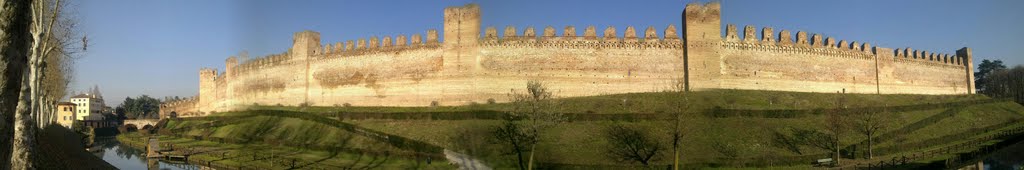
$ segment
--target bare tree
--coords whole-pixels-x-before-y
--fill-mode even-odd
[[[885,129],[887,120],[884,116],[889,113],[886,111],[878,112],[870,111],[864,112],[856,113],[854,119],[853,125],[856,131],[864,135],[867,139],[867,158],[871,159],[873,155],[873,137],[880,131]]]
[[[487,147],[488,142],[488,135],[490,135],[490,129],[485,128],[481,128],[474,126],[465,126],[457,128],[457,133],[448,139],[449,146],[454,150],[461,152],[465,154],[481,157],[489,154],[487,151],[491,150]]]
[[[21,95],[24,75],[28,62],[29,49],[33,41],[30,30],[32,22],[31,0],[0,0],[0,55],[1,73],[0,78],[3,82],[0,86],[0,169],[10,169],[11,161],[10,159],[13,140],[12,136],[14,129],[14,120],[15,114],[19,114],[17,106],[21,101]]]
[[[540,136],[545,130],[554,125],[565,120],[563,115],[552,111],[555,104],[552,100],[552,94],[542,82],[530,80],[527,84],[526,93],[512,91],[509,95],[512,100],[512,110],[509,117],[501,127],[499,127],[495,134],[499,141],[503,143],[512,145],[512,150],[519,156],[519,161],[520,169],[533,169],[533,164],[535,149],[540,140]],[[529,151],[529,157],[524,168],[523,165],[522,153]],[[525,146],[529,146],[528,150]]]
[[[840,165],[840,149],[842,145],[841,137],[848,129],[848,122],[847,118],[844,114],[845,110],[846,110],[845,97],[842,93],[837,94],[835,105],[837,107],[828,112],[826,116],[825,122],[825,129],[828,133],[828,143],[833,150],[834,158],[836,165]]]
[[[45,72],[49,61],[47,58],[52,58],[55,52],[63,52],[59,50],[66,47],[64,43],[60,43],[60,33],[53,31],[63,8],[60,0],[41,0],[32,2],[30,9],[32,22],[29,29],[33,40],[29,52],[28,61],[28,74],[23,74],[21,91],[19,95],[20,99],[17,108],[17,113],[14,117],[15,124],[11,160],[11,169],[33,169],[35,134],[40,123],[44,117],[49,118],[54,110],[47,107],[52,107],[57,99],[49,98],[43,85],[47,72]]]
[[[537,143],[537,137],[530,134],[528,132],[524,127],[516,122],[513,117],[507,117],[503,123],[503,124],[495,129],[494,136],[500,144],[508,146],[508,153],[517,155],[517,164],[521,170],[527,169],[526,161],[524,159],[524,154],[531,151],[529,147]]]
[[[71,56],[71,51],[62,48],[58,48],[55,52],[50,54],[45,58],[47,66],[43,71],[42,83],[41,84],[43,108],[40,115],[36,115],[41,129],[51,124],[57,120],[56,113],[56,108],[55,104],[61,99],[69,94],[67,90],[73,77],[72,78],[73,65]],[[50,43],[56,43],[58,42],[52,41]]]
[[[40,28],[44,26],[47,28],[42,34],[43,37],[41,41],[37,41],[38,46],[32,55],[38,54],[42,58],[41,71],[38,83],[40,87],[39,92],[41,108],[36,115],[40,126],[46,126],[57,120],[55,119],[56,109],[55,104],[62,98],[67,95],[67,88],[72,79],[73,66],[72,62],[74,58],[72,56],[84,50],[84,43],[77,40],[79,36],[78,34],[77,21],[68,14],[68,5],[61,0],[42,0],[44,1],[37,1],[43,9],[44,13],[53,15],[44,18],[37,24]],[[83,46],[81,50],[75,47],[79,45]],[[52,4],[45,3],[48,1],[52,1]],[[49,21],[47,24],[45,20]]]
[[[686,89],[685,79],[678,78],[673,81],[669,91],[668,101],[671,106],[671,110],[667,114],[668,118],[671,122],[671,133],[673,161],[673,170],[678,170],[679,165],[681,142],[683,138],[683,125],[686,114],[691,107],[687,96]]]
[[[664,148],[647,133],[648,131],[629,127],[622,125],[612,125],[605,130],[605,136],[609,143],[607,150],[609,156],[620,161],[628,161],[641,163],[643,165],[649,165],[651,161],[655,160]]]

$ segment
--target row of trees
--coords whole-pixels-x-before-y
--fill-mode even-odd
[[[795,130],[793,139],[783,139],[784,146],[796,150],[799,154],[799,145],[809,146],[822,149],[831,153],[836,165],[840,163],[842,149],[849,144],[843,142],[848,132],[863,136],[866,146],[866,159],[872,159],[874,144],[881,132],[887,130],[892,122],[900,119],[887,111],[865,111],[849,109],[843,94],[837,94],[835,100],[834,107],[838,108],[825,113],[825,117],[821,123],[821,130]],[[622,161],[639,163],[643,165],[647,165],[658,157],[666,148],[656,141],[655,135],[650,133],[649,129],[619,125],[613,125],[605,129],[605,138],[610,144],[606,150],[611,158]],[[686,95],[681,93],[674,95],[675,99],[671,100],[675,110],[668,113],[670,121],[668,127],[672,148],[673,169],[677,169],[679,164],[679,150],[683,134],[682,124],[686,123],[683,117],[687,115],[689,108]],[[736,149],[734,148],[717,148],[721,149]],[[734,153],[738,154],[748,154],[746,153]]]
[[[66,88],[71,80],[71,63],[74,54],[84,50],[84,41],[78,41],[74,22],[72,18],[62,14],[67,5],[58,0],[1,0],[0,5],[0,65],[0,71],[3,81],[0,85],[0,159],[0,169],[33,169],[35,136],[38,129],[55,121],[55,105],[57,101],[67,95]],[[83,45],[80,51],[75,45]]]
[[[892,122],[899,119],[892,117],[896,115],[884,110],[882,111],[867,111],[856,109],[846,109],[850,107],[846,102],[845,95],[840,93],[836,96],[835,109],[827,113],[825,121],[823,124],[828,136],[828,144],[827,148],[831,150],[833,154],[833,159],[837,165],[840,164],[841,150],[846,144],[842,142],[845,133],[853,132],[863,136],[866,143],[867,150],[866,159],[873,159],[873,151],[875,138],[881,132],[886,130]]]
[[[474,145],[479,146],[481,142],[474,142],[473,138],[488,138],[505,148],[505,154],[514,155],[519,169],[534,169],[536,153],[536,146],[544,139],[540,136],[552,127],[567,120],[566,116],[552,111],[559,105],[552,98],[553,94],[544,84],[538,81],[529,81],[524,92],[513,91],[508,95],[512,100],[512,107],[510,116],[503,119],[501,125],[492,128],[488,135],[482,136],[465,136],[471,133],[464,129],[463,135],[456,136],[453,140],[458,145]],[[672,140],[670,148],[663,147],[647,130],[623,125],[613,125],[606,128],[605,133],[610,145],[607,150],[607,155],[617,160],[647,165],[660,156],[664,150],[671,148],[673,157],[673,167],[678,168],[679,158],[679,150],[683,135],[683,121],[689,108],[685,94],[685,85],[681,79],[674,84],[669,91],[673,94],[665,101],[672,101],[673,109],[664,115],[670,124],[666,126]],[[470,152],[481,152],[470,148],[463,148]]]
[[[120,119],[155,119],[159,118],[159,106],[161,102],[160,100],[150,97],[147,95],[141,95],[135,98],[128,97],[118,106],[114,110],[115,115]]]
[[[459,145],[483,145],[478,142],[474,142],[473,138],[489,138],[496,143],[506,148],[504,153],[514,155],[519,169],[532,169],[534,165],[536,146],[542,141],[541,134],[551,127],[566,120],[564,116],[551,112],[558,104],[551,99],[552,93],[540,82],[530,81],[527,85],[526,93],[511,92],[513,110],[510,117],[505,118],[500,126],[494,127],[489,136],[458,136],[452,139]],[[604,129],[603,137],[608,143],[606,154],[612,159],[625,162],[634,162],[645,166],[663,157],[666,152],[671,152],[672,169],[678,169],[686,121],[693,120],[689,103],[684,86],[680,81],[676,87],[672,87],[665,99],[672,107],[663,114],[667,124],[656,127],[663,128],[669,142],[662,142],[657,139],[666,139],[653,134],[653,130],[638,126],[630,126],[622,124],[613,124]],[[836,95],[834,106],[836,108],[825,114],[819,130],[800,130],[788,141],[793,149],[802,145],[823,149],[833,154],[834,161],[838,166],[841,151],[849,143],[843,143],[848,133],[855,133],[863,138],[866,149],[866,158],[872,159],[876,137],[889,128],[891,123],[900,119],[887,111],[867,111],[844,108],[849,108],[844,95],[840,93]],[[464,133],[470,133],[464,129]]]
[[[1010,68],[1004,65],[1002,61],[998,60],[991,61],[987,60],[983,60],[979,65],[978,70],[975,74],[976,84],[979,93],[995,98],[1009,98],[1013,99],[1018,103],[1024,104],[1024,66],[1020,65]]]
[[[556,104],[551,99],[551,92],[538,81],[530,81],[527,85],[526,94],[513,91],[510,95],[514,108],[510,117],[504,119],[503,123],[492,131],[493,138],[508,149],[508,153],[516,155],[518,165],[520,169],[533,169],[535,147],[541,140],[540,135],[551,126],[565,120],[563,116],[550,111]],[[863,137],[866,148],[865,158],[872,159],[876,138],[895,121],[899,120],[898,115],[885,111],[870,111],[850,109],[844,94],[837,92],[833,109],[826,113],[820,130],[798,130],[788,142],[792,145],[804,145],[822,149],[831,152],[836,165],[840,163],[842,149],[848,144],[843,142],[848,133],[855,133]],[[672,109],[665,114],[665,119],[670,123],[664,127],[668,129],[671,147],[665,148],[648,129],[621,125],[612,125],[605,129],[604,137],[610,143],[606,153],[613,159],[647,165],[658,158],[666,149],[671,149],[673,169],[677,169],[679,164],[679,150],[683,136],[683,124],[690,107],[683,82],[678,80],[668,91],[672,94],[667,100]],[[1018,66],[1009,70],[998,60],[993,61],[985,60],[979,66],[979,72],[975,73],[977,86],[979,92],[995,98],[1014,98],[1018,102],[1024,103],[1024,66]],[[466,139],[459,138],[461,142],[466,142]],[[793,148],[799,146],[787,146]]]

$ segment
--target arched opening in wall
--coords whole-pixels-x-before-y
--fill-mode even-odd
[[[150,125],[146,125],[142,127],[142,130],[153,130],[154,126]]]
[[[134,132],[138,131],[138,126],[134,124],[126,124],[120,129],[121,133]]]
[[[166,117],[167,118],[176,118],[178,117],[178,113],[174,111],[170,112]]]

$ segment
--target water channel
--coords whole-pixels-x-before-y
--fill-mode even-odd
[[[162,160],[145,158],[145,151],[140,149],[133,148],[121,143],[113,137],[102,137],[96,139],[95,144],[90,150],[92,154],[103,159],[103,160],[120,169],[129,169],[133,170],[137,169],[182,170],[188,170],[209,169],[204,167],[190,164],[186,162],[173,162]],[[989,170],[1016,169],[1024,168],[1024,142],[1020,142],[997,151],[984,160],[984,169]]]
[[[165,170],[190,170],[203,169],[203,167],[189,164],[186,162],[169,162],[164,160],[152,159],[147,159],[145,156],[145,150],[133,148],[125,144],[123,144],[113,137],[102,137],[96,139],[94,146],[90,149],[91,153],[118,168],[128,170],[154,169]]]
[[[982,168],[988,170],[1019,169],[1024,168],[1024,142],[1019,142],[999,150],[994,153],[987,158],[983,160],[984,168]]]

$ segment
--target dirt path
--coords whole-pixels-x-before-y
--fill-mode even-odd
[[[482,161],[465,154],[460,153],[445,149],[444,152],[445,157],[450,163],[457,164],[460,170],[490,170],[493,168],[487,167]]]

